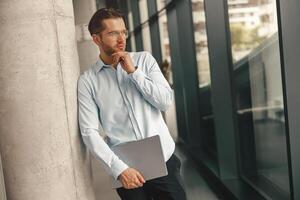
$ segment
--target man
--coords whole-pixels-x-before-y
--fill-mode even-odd
[[[170,87],[164,78],[155,59],[148,52],[132,52],[130,53],[125,51],[127,32],[122,14],[115,10],[103,8],[97,11],[90,20],[88,28],[94,42],[98,47],[100,51],[99,60],[80,76],[78,84],[79,120],[81,133],[85,144],[97,159],[101,161],[115,179],[119,179],[124,187],[116,189],[121,198],[126,200],[163,199],[163,200],[172,199],[184,200],[186,199],[184,190],[179,181],[180,177],[180,161],[174,154],[175,144],[162,117],[161,112],[165,110],[172,102],[173,95]],[[163,152],[168,171],[168,175],[157,179],[150,180],[146,182],[141,174],[136,170],[129,166],[121,160],[111,151],[110,147],[126,142],[142,139],[159,134],[162,145]],[[99,121],[107,137],[107,144],[99,135]]]

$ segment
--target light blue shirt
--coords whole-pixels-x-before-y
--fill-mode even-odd
[[[115,179],[129,166],[121,160],[111,151],[110,147],[126,142],[138,140],[156,135],[160,136],[165,162],[169,159],[173,153],[175,148],[175,144],[163,119],[161,112],[166,110],[171,104],[173,100],[173,94],[172,90],[162,74],[156,61],[150,53],[146,52],[131,52],[130,55],[134,64],[137,68],[134,73],[129,74],[118,64],[116,70],[109,65],[105,65],[100,59],[79,77],[78,84],[79,125],[82,137],[85,144],[95,157],[103,163],[105,167]],[[106,141],[98,134],[102,127],[107,137]]]

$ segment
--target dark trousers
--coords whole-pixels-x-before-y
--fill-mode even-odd
[[[133,189],[118,188],[117,191],[122,200],[186,200],[186,196],[184,188],[182,184],[182,180],[180,174],[181,161],[173,154],[166,164],[168,171],[168,175],[166,176],[146,181],[142,187]]]

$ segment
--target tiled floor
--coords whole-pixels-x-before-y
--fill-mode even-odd
[[[188,200],[219,200],[219,199],[213,192],[202,177],[201,177],[199,173],[196,169],[196,167],[193,161],[182,151],[178,148],[176,148],[175,153],[180,159],[182,163],[181,172],[186,189],[187,196]]]
[[[196,169],[194,164],[192,160],[190,160],[186,154],[177,147],[175,153],[180,159],[182,163],[181,172],[186,190],[188,200],[217,200],[219,199],[212,191]],[[119,198],[115,191],[110,188],[110,184],[109,179],[106,174],[100,166],[98,162],[93,159],[92,166],[93,170],[94,186],[96,195],[98,200],[119,200]]]

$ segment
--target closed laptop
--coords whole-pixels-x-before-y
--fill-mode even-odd
[[[160,139],[158,135],[144,139],[130,142],[118,145],[119,146],[112,147],[112,151],[125,163],[130,167],[135,169],[141,173],[145,180],[145,181],[164,176],[168,175],[167,169],[162,150]],[[118,188],[123,186],[119,180],[114,180],[112,177],[112,188]]]

